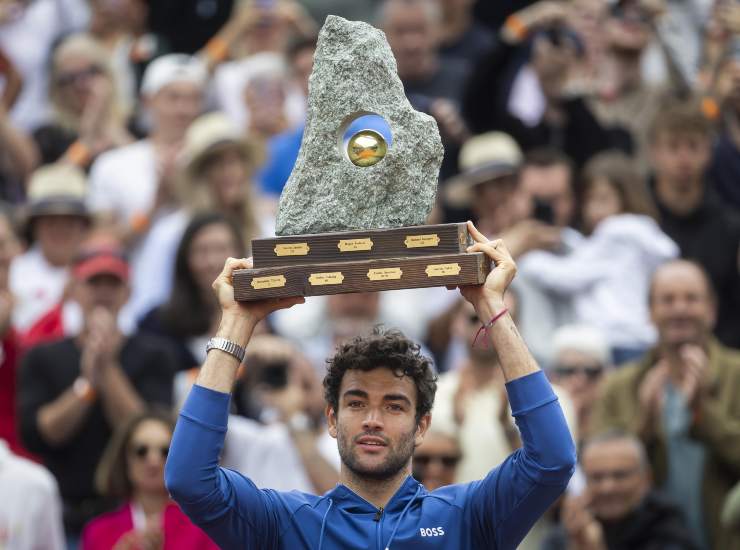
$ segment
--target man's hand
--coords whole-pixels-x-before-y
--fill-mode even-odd
[[[575,497],[569,496],[564,499],[562,510],[562,520],[569,539],[569,548],[576,550],[606,550],[606,545],[604,539],[603,530],[600,524],[589,510],[590,496],[587,490],[584,494]]]
[[[664,360],[660,360],[650,369],[641,382],[638,391],[638,402],[642,413],[641,418],[642,423],[639,429],[641,437],[649,437],[653,435],[657,424],[661,416],[662,411],[665,398],[665,385],[668,379],[669,373],[669,364]]]
[[[468,221],[468,229],[470,234],[476,242],[466,250],[470,253],[477,252],[483,252],[494,262],[494,266],[483,285],[467,286],[460,287],[460,291],[463,297],[475,307],[481,321],[487,318],[489,308],[484,305],[494,305],[496,309],[501,309],[505,292],[516,274],[516,265],[504,242],[499,239],[490,241],[476,229],[473,223]]]
[[[233,278],[234,271],[240,269],[249,269],[253,267],[252,259],[242,259],[228,258],[221,273],[214,282],[212,286],[224,316],[229,315],[248,321],[253,327],[266,316],[274,311],[291,307],[306,301],[304,297],[277,298],[248,302],[237,302],[234,297]]]
[[[708,371],[709,361],[706,353],[701,347],[694,345],[688,344],[681,347],[680,354],[684,367],[683,376],[678,389],[683,395],[686,401],[689,406],[694,406],[707,391],[709,382],[708,377]]]

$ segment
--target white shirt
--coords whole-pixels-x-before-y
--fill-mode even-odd
[[[591,236],[569,254],[561,256],[541,251],[530,252],[519,263],[520,272],[543,287],[562,295],[572,296],[575,322],[589,324],[602,330],[609,338],[611,347],[639,348],[652,346],[656,337],[655,329],[650,322],[647,306],[649,284],[653,271],[662,263],[679,255],[678,246],[662,231],[654,220],[646,216],[630,214],[613,215],[600,223]]]
[[[158,186],[156,160],[154,146],[150,140],[146,139],[102,153],[93,164],[90,172],[88,202],[91,210],[96,213],[111,212],[123,223],[130,223],[133,217],[138,214],[148,215],[155,199]]]
[[[53,477],[45,468],[30,461],[12,454],[4,441],[0,439],[0,508],[0,547],[4,550],[64,550],[65,542],[62,523],[61,504],[57,484]]]
[[[260,488],[267,488],[283,491],[296,490],[311,493],[316,493],[286,426],[280,423],[264,425],[240,416],[230,415],[222,459],[222,466],[237,471],[250,479]],[[332,446],[324,443],[317,444],[317,449],[328,462],[338,468],[339,458],[336,442]]]
[[[9,280],[10,290],[16,300],[13,312],[13,324],[16,329],[24,331],[30,328],[36,321],[59,303],[62,297],[69,278],[69,271],[67,267],[56,267],[50,264],[43,255],[39,246],[35,245],[26,252],[13,260],[10,267]]]

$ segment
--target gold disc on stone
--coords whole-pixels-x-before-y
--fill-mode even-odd
[[[387,152],[387,146],[386,141],[382,135],[376,131],[367,129],[359,131],[350,138],[347,147],[348,156],[351,162],[357,166],[365,167],[374,165],[384,158]]]

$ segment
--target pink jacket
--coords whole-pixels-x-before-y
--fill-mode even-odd
[[[130,502],[116,510],[99,516],[91,520],[85,527],[82,534],[82,542],[81,549],[86,550],[111,550],[123,535],[134,529],[134,525],[132,508]],[[169,502],[163,514],[163,523],[164,539],[163,550],[218,550],[218,546],[201,530],[193,524],[174,502]]]

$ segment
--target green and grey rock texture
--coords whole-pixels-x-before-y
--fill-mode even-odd
[[[276,231],[277,235],[288,235],[364,229],[387,228],[424,224],[434,203],[443,150],[436,123],[432,117],[414,110],[406,99],[397,71],[395,59],[383,33],[366,23],[350,22],[335,16],[329,16],[321,31],[310,83],[306,128],[297,161],[280,199]],[[341,146],[343,127],[351,116],[362,112],[379,114],[389,123],[393,137],[392,144],[383,160],[370,167],[356,167],[346,157]]]

